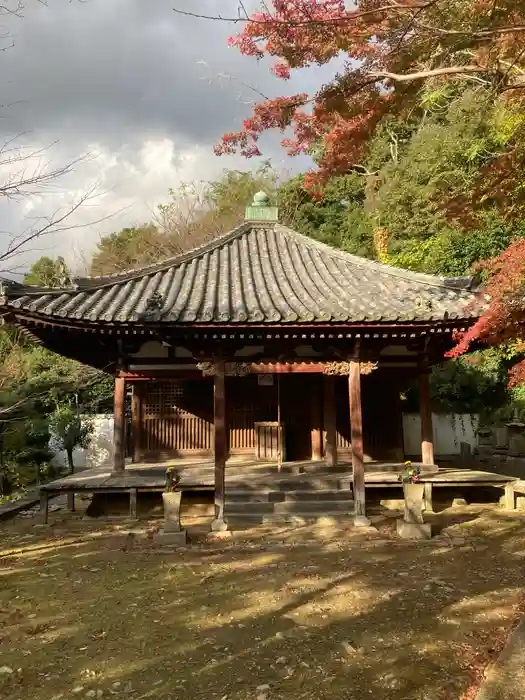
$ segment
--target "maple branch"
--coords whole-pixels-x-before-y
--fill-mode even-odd
[[[376,79],[389,79],[398,82],[408,82],[414,80],[423,79],[443,75],[450,75],[466,73],[485,73],[490,72],[488,68],[472,65],[467,65],[463,66],[455,66],[426,70],[412,73],[402,74],[394,73],[386,71],[372,71],[367,74]]]

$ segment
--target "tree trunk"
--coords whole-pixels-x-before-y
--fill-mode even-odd
[[[74,473],[73,448],[67,448],[66,450],[67,456],[67,460],[69,469],[69,473],[72,474]]]

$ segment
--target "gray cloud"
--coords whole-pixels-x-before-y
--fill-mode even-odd
[[[172,6],[213,11],[218,5],[235,15],[236,0],[209,1],[173,0],[90,0],[81,3],[67,0],[55,0],[47,7],[36,4],[29,5],[24,19],[9,21],[16,46],[1,56],[4,102],[12,103],[0,128],[16,125],[18,129],[75,135],[80,142],[100,137],[102,132],[113,144],[139,137],[137,133],[155,135],[175,134],[189,141],[213,140],[239,122],[247,109],[237,98],[241,81],[256,85],[265,92],[273,93],[281,87],[268,71],[268,65],[241,57],[238,51],[227,46],[227,37],[235,29],[226,23],[201,21],[175,14]],[[232,74],[238,81],[205,80],[206,76],[214,77],[220,73]]]
[[[249,101],[258,98],[242,84],[246,83],[271,96],[319,85],[330,71],[314,69],[285,86],[269,73],[269,63],[247,58],[227,46],[227,37],[237,29],[226,23],[201,21],[173,13],[173,6],[203,13],[235,15],[238,0],[52,0],[46,7],[34,0],[27,0],[24,18],[2,18],[15,42],[13,48],[0,54],[3,108],[0,121],[0,139],[25,131],[23,142],[39,148],[56,141],[49,155],[54,167],[90,150],[92,157],[61,182],[62,189],[22,203],[0,203],[0,211],[6,232],[17,234],[28,225],[28,217],[47,215],[73,200],[96,180],[106,195],[76,215],[80,225],[108,217],[103,223],[58,235],[50,245],[49,240],[28,254],[31,261],[43,251],[68,254],[75,250],[90,251],[100,234],[146,220],[154,206],[166,197],[168,188],[188,179],[211,179],[225,167],[254,168],[256,161],[247,162],[239,158],[215,158],[211,148],[224,132],[237,129],[250,111]],[[305,169],[306,160],[286,160],[275,137],[265,139],[265,156],[272,157],[276,166],[294,170]],[[0,233],[0,249],[5,243],[8,233]]]

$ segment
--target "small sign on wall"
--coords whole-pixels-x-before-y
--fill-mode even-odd
[[[261,386],[273,386],[274,384],[274,378],[273,374],[258,374],[258,385]]]

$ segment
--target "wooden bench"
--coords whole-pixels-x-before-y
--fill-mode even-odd
[[[97,493],[112,494],[118,493],[120,494],[124,493],[129,494],[129,518],[134,520],[138,519],[137,511],[138,493],[163,493],[165,486],[123,486],[114,488],[110,488],[106,486],[101,487],[79,488],[74,486],[66,487],[62,485],[58,490],[51,487],[42,487],[40,491],[40,512],[42,524],[48,524],[49,514],[49,500],[61,494],[66,493],[74,498],[75,493],[80,493],[93,495]],[[210,487],[199,485],[184,485],[178,489],[183,492],[196,491],[208,491]],[[69,510],[75,509],[70,507]]]
[[[465,470],[441,469],[433,473],[421,473],[421,481],[424,485],[424,492],[425,510],[433,513],[433,488],[474,487],[488,487],[499,488],[504,491],[504,504],[506,509],[515,510],[515,493],[517,480],[513,477],[508,477],[504,475],[465,469]],[[398,479],[398,475],[394,473],[370,473],[365,475],[365,488],[402,488],[402,484]],[[521,484],[522,492],[525,493],[525,480]]]

